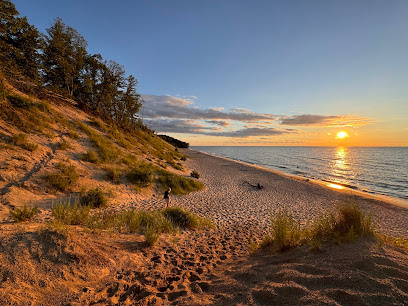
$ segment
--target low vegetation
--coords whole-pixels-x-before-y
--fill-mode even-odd
[[[79,139],[80,137],[80,136],[77,132],[73,130],[69,130],[67,133],[68,136],[73,139]]]
[[[45,176],[46,180],[51,187],[59,191],[65,191],[75,185],[79,178],[79,175],[77,171],[75,166],[70,164],[65,164],[60,162],[57,166],[57,171],[49,174]]]
[[[79,128],[87,134],[91,142],[95,145],[100,161],[104,162],[113,161],[122,155],[122,151],[111,141],[107,138],[82,122],[78,121],[77,124]]]
[[[190,175],[192,177],[198,179],[200,178],[200,174],[195,170],[193,170]]]
[[[56,221],[61,223],[65,225],[86,225],[88,221],[90,214],[90,206],[82,206],[77,199],[72,205],[69,200],[65,202],[60,202],[52,206],[51,212]]]
[[[172,190],[172,193],[178,195],[183,195],[191,192],[200,190],[205,187],[202,183],[193,179],[172,173],[163,169],[157,169],[156,174],[157,172],[157,181],[163,189],[167,189],[169,186]]]
[[[187,210],[180,207],[168,207],[162,211],[164,217],[172,222],[173,226],[178,227],[183,227],[193,229],[197,228],[212,227],[213,225],[210,219],[200,217],[194,214]]]
[[[24,205],[22,209],[18,208],[16,208],[12,210],[10,209],[9,213],[11,217],[15,222],[19,222],[26,221],[31,219],[38,213],[38,209],[37,206],[31,207]]]
[[[121,184],[123,181],[123,172],[124,172],[121,168],[113,166],[111,167],[105,167],[104,169],[106,172],[106,176],[109,181],[111,181],[116,184]]]
[[[88,151],[80,156],[80,159],[83,161],[94,163],[96,163],[95,164],[99,162],[99,158],[97,153],[93,150],[88,150]]]
[[[98,187],[99,188],[92,189],[85,192],[81,195],[80,200],[80,204],[83,206],[88,206],[92,208],[99,208],[107,206],[108,202],[108,198],[102,190]]]
[[[31,151],[31,152],[36,150],[38,148],[38,144],[35,144],[28,141],[27,136],[27,135],[23,133],[19,133],[12,136],[12,144],[16,145],[26,150]]]
[[[52,207],[52,215],[55,223],[61,227],[68,225],[80,225],[93,230],[107,230],[115,232],[139,233],[144,235],[146,243],[150,246],[156,243],[161,233],[172,233],[177,232],[180,228],[199,229],[208,227],[209,228],[213,227],[212,222],[208,219],[200,217],[182,208],[176,207],[168,208],[164,210],[150,211],[139,211],[131,210],[120,212],[108,212],[99,210],[92,212],[90,205],[83,206],[78,199],[72,204],[68,201],[58,203]]]
[[[131,183],[134,184],[139,187],[146,187],[150,185],[154,180],[153,171],[153,166],[150,164],[144,163],[142,163],[138,165],[134,165],[126,175],[127,180]]]
[[[58,145],[58,149],[61,150],[65,150],[72,147],[71,146],[66,140],[63,140],[59,142]]]
[[[36,104],[34,103],[29,99],[25,97],[18,95],[8,95],[7,98],[8,101],[14,106],[18,108],[29,109],[36,106]]]
[[[301,230],[300,221],[285,209],[280,210],[276,213],[271,215],[271,225],[269,231],[258,246],[264,248],[274,247],[280,251],[306,243],[309,245],[312,250],[320,250],[324,243],[333,242],[340,244],[343,242],[350,242],[355,240],[360,237],[365,237],[374,236],[374,230],[371,217],[366,215],[355,203],[340,205],[336,212],[332,212],[321,216],[311,224],[309,224]]]

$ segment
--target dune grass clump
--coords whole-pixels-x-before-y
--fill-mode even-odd
[[[89,150],[85,153],[81,154],[80,158],[83,162],[84,161],[92,163],[96,163],[95,164],[99,162],[99,158],[97,153],[93,150]]]
[[[80,138],[80,136],[77,132],[73,130],[69,130],[67,133],[67,134],[71,139],[75,139],[75,140]]]
[[[205,186],[201,182],[172,173],[163,169],[157,169],[157,182],[161,185],[163,189],[167,189],[169,186],[172,190],[172,193],[178,195],[183,195],[193,191],[201,190]]]
[[[162,213],[166,219],[170,220],[175,227],[183,227],[192,229],[197,228],[209,227],[213,227],[211,220],[197,216],[189,211],[180,207],[168,207],[162,211]]]
[[[91,119],[91,123],[95,126],[97,127],[104,132],[108,131],[107,130],[105,124],[101,119],[95,117]]]
[[[30,220],[38,213],[38,209],[37,206],[32,207],[28,207],[25,203],[22,209],[18,208],[16,208],[12,210],[10,208],[9,213],[12,219],[16,222],[20,222]]]
[[[134,165],[126,175],[127,180],[131,183],[134,184],[139,187],[146,187],[150,185],[154,180],[153,171],[153,165],[145,163],[142,163],[138,165]]]
[[[45,177],[50,186],[57,190],[64,192],[71,187],[75,185],[79,178],[79,175],[74,165],[68,164],[68,165],[60,162],[57,166],[58,171],[49,174]]]
[[[22,133],[20,133],[12,136],[12,144],[16,145],[28,151],[34,151],[38,148],[38,144],[30,143],[27,138],[27,135]]]
[[[340,245],[343,241],[348,242],[356,240],[359,237],[365,237],[374,236],[374,228],[371,217],[366,215],[355,203],[349,203],[339,206],[337,209],[337,214],[333,213],[329,213],[321,216],[311,225],[306,230],[307,235],[310,242],[309,243],[313,249],[319,249],[322,243],[323,242],[331,240]]]
[[[83,193],[80,198],[80,204],[83,206],[88,206],[92,208],[99,208],[107,206],[108,202],[108,198],[100,188],[99,187],[94,189],[88,190],[89,191]]]
[[[271,221],[270,232],[266,235],[261,243],[262,247],[265,247],[273,244],[277,246],[278,250],[283,251],[287,249],[295,246],[300,243],[301,234],[300,229],[300,221],[291,214],[285,209],[282,209],[271,215]]]
[[[82,206],[77,199],[72,205],[68,199],[66,202],[60,202],[52,206],[51,211],[52,215],[55,219],[57,221],[63,224],[70,225],[86,225],[88,221],[90,214],[90,206]]]
[[[285,209],[280,210],[271,216],[271,225],[270,230],[264,237],[258,247],[265,248],[275,246],[278,250],[283,251],[289,248],[306,243],[309,245],[312,250],[316,251],[321,249],[323,243],[333,242],[337,244],[344,242],[351,242],[360,237],[365,237],[374,236],[374,227],[370,216],[367,216],[355,203],[350,203],[339,206],[336,211],[320,215],[314,222],[301,229],[300,223],[300,219],[296,218]]]
[[[104,169],[106,172],[106,178],[116,184],[121,184],[123,180],[122,178],[123,174],[123,170],[117,167],[105,167]]]

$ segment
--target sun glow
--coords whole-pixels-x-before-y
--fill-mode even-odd
[[[341,131],[337,133],[336,136],[337,139],[343,139],[347,137],[349,137],[348,133],[344,131]]]

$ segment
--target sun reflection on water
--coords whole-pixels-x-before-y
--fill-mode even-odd
[[[336,155],[335,162],[333,168],[333,172],[334,176],[338,172],[350,170],[349,169],[347,161],[347,152],[346,148],[342,147],[338,147],[336,151]]]
[[[339,189],[344,189],[344,187],[340,185],[331,183],[330,182],[327,186],[332,188]]]

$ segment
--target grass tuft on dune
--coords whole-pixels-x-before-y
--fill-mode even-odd
[[[354,241],[360,237],[367,237],[374,236],[374,227],[370,216],[366,215],[356,204],[352,203],[340,205],[335,212],[330,212],[322,215],[302,229],[300,225],[300,219],[295,217],[284,208],[271,215],[271,225],[269,230],[260,243],[258,247],[263,248],[273,247],[280,251],[284,251],[288,249],[305,243],[309,244],[310,248],[316,251],[321,249],[323,243],[333,242],[337,244]]]

